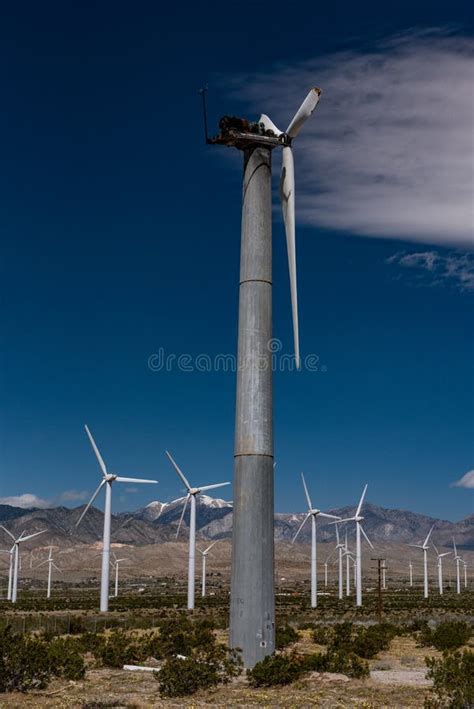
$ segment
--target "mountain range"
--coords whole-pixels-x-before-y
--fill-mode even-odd
[[[442,520],[408,511],[386,508],[366,503],[363,510],[365,531],[373,542],[406,544],[418,542],[426,536],[430,528],[434,524],[433,540],[437,546],[452,546],[453,535],[459,549],[474,550],[474,514],[458,522]],[[76,543],[93,544],[102,538],[103,513],[92,506],[79,527],[75,526],[84,506],[71,509],[62,506],[45,509],[26,509],[0,504],[0,522],[14,534],[19,534],[25,529],[30,533],[44,529],[49,533],[43,537],[49,543],[63,547]],[[135,545],[139,546],[169,541],[174,541],[185,498],[180,498],[168,503],[155,501],[133,512],[116,514],[112,518],[112,542]],[[198,536],[204,539],[225,539],[231,537],[233,507],[231,502],[202,495],[197,500],[197,526]],[[290,542],[306,513],[275,513],[275,541],[280,542]],[[321,519],[318,523],[318,538],[322,541],[335,540],[335,528]],[[342,507],[327,511],[343,518],[351,515],[355,510],[351,507]],[[311,525],[307,523],[297,540],[302,543],[309,543]],[[185,529],[189,520],[189,509],[184,517],[180,540],[186,539]],[[349,538],[354,537],[354,524],[348,524]],[[0,529],[3,540],[0,545],[5,546],[9,537]]]

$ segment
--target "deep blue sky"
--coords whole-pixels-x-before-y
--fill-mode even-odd
[[[220,3],[99,3],[23,3],[0,11],[2,161],[0,170],[1,298],[1,497],[30,493],[52,500],[67,490],[93,490],[100,476],[82,426],[88,422],[111,469],[125,475],[157,476],[161,485],[126,494],[116,486],[114,509],[131,509],[154,499],[173,499],[181,489],[162,452],[168,447],[193,481],[203,484],[232,478],[234,375],[149,371],[147,359],[162,346],[168,353],[231,353],[235,351],[240,217],[240,163],[220,149],[203,146],[198,88],[209,81],[211,120],[242,109],[224,87],[238,75],[347,48],[353,49],[411,27],[455,25],[472,34],[469,3],[422,2],[300,4],[298,13],[285,4],[256,2],[241,8]],[[275,375],[276,509],[291,512],[305,506],[297,474],[304,470],[321,508],[353,503],[367,480],[369,501],[457,520],[473,511],[472,492],[448,486],[473,467],[472,296],[451,286],[425,286],[385,260],[398,251],[421,250],[414,244],[300,227],[298,241],[301,344],[303,354],[317,353],[327,372]],[[274,333],[291,353],[291,320],[285,246],[279,214],[275,214]]]

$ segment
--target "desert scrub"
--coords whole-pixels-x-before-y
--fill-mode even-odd
[[[276,629],[275,638],[275,646],[277,650],[280,650],[295,642],[299,639],[299,635],[297,631],[289,624],[283,625],[277,625]]]
[[[303,657],[295,653],[288,655],[272,655],[266,657],[252,668],[247,670],[247,676],[249,684],[253,687],[266,687],[289,684],[295,681],[307,670],[305,666]]]
[[[239,654],[234,650],[230,650],[216,641],[212,648],[208,646],[193,649],[191,657],[168,657],[165,661],[160,672],[154,673],[155,678],[160,682],[160,695],[164,697],[176,697],[190,695],[201,689],[205,689],[227,683],[241,672],[242,664]]]
[[[388,649],[391,641],[397,632],[396,627],[388,624],[379,624],[369,626],[366,628],[358,628],[353,640],[352,649],[359,657],[367,659],[373,658],[381,651]]]
[[[452,622],[447,622],[439,624],[433,631],[427,626],[423,628],[419,636],[420,644],[425,645],[431,645],[441,651],[453,649],[457,649],[468,643],[472,633],[471,627],[466,623],[462,621],[456,621]]]
[[[425,700],[425,709],[462,709],[474,706],[474,653],[465,649],[463,652],[457,651],[451,652],[445,651],[441,659],[426,657],[425,661],[428,668],[427,677],[433,680],[433,686],[430,697]]]

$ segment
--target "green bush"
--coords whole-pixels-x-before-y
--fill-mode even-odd
[[[441,659],[426,657],[425,661],[428,668],[427,677],[433,680],[432,696],[425,700],[425,708],[440,708],[461,709],[474,706],[474,653],[465,649],[462,653],[458,651],[453,652],[445,651]]]
[[[328,645],[331,641],[333,637],[333,628],[329,626],[320,625],[315,627],[312,633],[312,639],[314,643],[321,645]]]
[[[252,668],[247,670],[247,676],[249,683],[252,687],[265,687],[290,684],[301,676],[306,671],[303,658],[294,653],[289,655],[272,655],[266,657]]]
[[[210,687],[215,686],[219,683],[219,675],[214,665],[189,657],[182,659],[174,657],[170,657],[165,662],[160,672],[154,674],[160,683],[160,694],[164,697],[176,697],[188,695],[195,693],[198,689],[206,689]]]
[[[0,634],[0,692],[16,691],[25,692],[31,689],[42,689],[47,686],[51,676],[51,670],[47,652],[47,644],[41,639],[19,634],[13,634],[8,626]]]
[[[360,658],[370,659],[376,656],[380,651],[388,649],[391,641],[396,633],[396,628],[388,624],[379,624],[369,626],[366,628],[358,628],[352,643],[352,649]]]
[[[471,627],[467,623],[460,621],[454,622],[447,622],[439,624],[436,629],[429,632],[425,631],[422,640],[424,644],[428,644],[433,646],[437,649],[441,651],[453,649],[457,649],[468,643],[472,633]]]
[[[83,658],[79,651],[75,642],[62,638],[54,638],[47,646],[47,654],[49,666],[52,673],[57,676],[70,680],[78,680],[83,678],[85,674],[85,667]]]
[[[121,668],[125,664],[132,664],[139,663],[145,660],[147,656],[147,651],[146,644],[123,632],[115,630],[108,636],[102,638],[93,651],[97,660],[105,667]]]
[[[297,631],[289,624],[279,625],[276,628],[275,639],[275,643],[276,649],[280,650],[295,642],[299,639],[299,635]]]

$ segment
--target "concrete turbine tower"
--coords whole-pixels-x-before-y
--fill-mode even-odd
[[[191,486],[189,482],[168,451],[166,453],[177,474],[184,484],[186,489],[187,493],[176,535],[178,537],[188,502],[190,502],[189,548],[188,571],[188,601],[187,606],[189,610],[194,609],[195,601],[195,560],[196,538],[196,497],[203,492],[224,486],[229,485],[231,482],[226,482],[197,487]]]
[[[100,453],[93,437],[89,429],[86,424],[85,429],[103,475],[102,479],[75,525],[78,526],[101,490],[105,486],[104,524],[103,533],[102,561],[101,578],[100,605],[100,612],[107,612],[109,604],[110,561],[110,547],[112,504],[112,486],[114,482],[137,483],[145,483],[156,484],[158,480],[139,479],[135,478],[123,477],[108,472],[106,465]]]
[[[312,543],[311,550],[311,605],[313,608],[317,607],[317,522],[316,524],[317,517],[320,517],[338,520],[337,516],[322,512],[318,509],[313,507],[303,474],[301,474],[302,481],[308,506],[308,511],[292,540],[293,545],[307,521],[311,518]]]
[[[225,116],[220,122],[221,133],[207,142],[235,147],[244,154],[239,303],[237,389],[234,458],[234,494],[230,622],[230,647],[241,648],[244,667],[251,667],[275,650],[274,546],[273,433],[272,372],[272,233],[271,162],[272,149],[283,147],[280,189],[288,252],[296,368],[300,368],[296,271],[295,222],[295,187],[292,143],[318,104],[321,91],[315,88],[309,93],[284,133],[264,114],[257,123]]]

